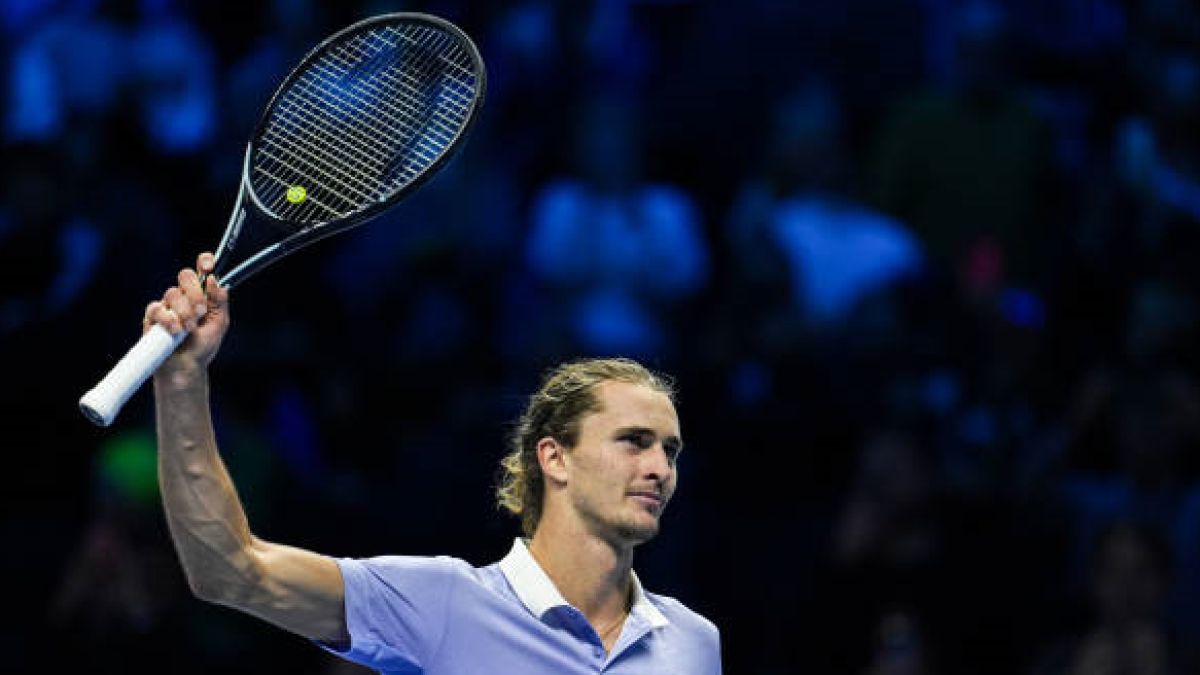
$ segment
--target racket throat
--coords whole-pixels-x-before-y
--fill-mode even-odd
[[[214,267],[214,272],[224,284],[224,274],[231,264],[232,252],[236,246],[246,221],[247,211],[244,204],[248,189],[246,177],[252,152],[252,144],[247,144],[243,162],[243,169],[240,189],[223,236],[216,252]]]
[[[240,207],[240,198],[239,206],[231,218],[229,225],[218,249],[214,266],[214,271],[220,278],[229,267],[232,257],[232,252],[236,246],[246,219],[246,209]]]

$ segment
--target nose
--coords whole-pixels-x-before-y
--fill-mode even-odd
[[[674,472],[674,464],[670,461],[668,452],[662,443],[658,442],[647,452],[642,454],[646,461],[643,466],[644,478],[653,480],[662,485],[666,485],[673,476]]]

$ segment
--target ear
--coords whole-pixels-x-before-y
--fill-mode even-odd
[[[543,437],[536,446],[539,463],[547,484],[555,484],[562,485],[566,484],[568,473],[566,463],[566,455],[567,449],[552,437]]]

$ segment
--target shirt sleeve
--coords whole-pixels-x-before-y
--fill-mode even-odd
[[[351,643],[338,645],[317,643],[322,647],[342,657],[383,672],[409,672],[423,668],[438,648],[447,620],[449,597],[465,563],[451,558],[387,556],[368,559],[337,559],[344,580],[346,621]]]
[[[717,632],[715,640],[714,651],[714,671],[715,675],[722,675],[722,655],[721,642],[719,632]]]

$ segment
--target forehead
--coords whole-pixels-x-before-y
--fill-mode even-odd
[[[652,429],[662,435],[679,436],[680,432],[678,417],[674,405],[666,394],[641,384],[610,381],[596,386],[596,396],[601,409],[588,415],[583,420],[584,427],[643,427]]]

